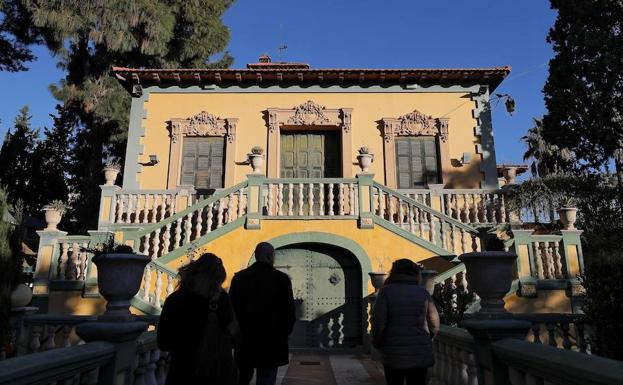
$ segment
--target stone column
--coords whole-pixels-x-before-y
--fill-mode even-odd
[[[112,362],[100,368],[97,385],[132,385],[133,379],[133,373],[136,360],[137,344],[137,340],[140,335],[148,329],[148,323],[139,321],[127,322],[99,322],[85,323],[81,324],[76,327],[76,334],[86,342],[103,341],[109,342],[115,345],[116,352]]]
[[[68,235],[67,233],[59,230],[42,230],[44,231],[36,231],[40,238],[35,269],[33,277],[33,298],[38,302],[36,306],[40,306],[45,313],[47,306],[43,303],[39,303],[40,299],[46,302],[49,292],[49,283],[50,279],[55,277],[56,272],[54,270],[55,263],[54,259],[58,257],[58,238]]]
[[[261,229],[261,218],[263,214],[263,187],[266,177],[262,174],[247,174],[248,181],[247,202],[247,216],[245,226],[246,229]]]
[[[579,230],[561,230],[562,240],[560,250],[561,257],[563,261],[563,272],[569,281],[569,291],[572,309],[573,313],[580,313],[581,311],[585,295],[585,289],[581,284],[578,275],[584,273],[584,265],[581,241],[580,237],[583,231]]]
[[[516,264],[517,268],[517,277],[519,280],[519,294],[523,297],[537,297],[536,286],[537,279],[531,273],[537,269],[534,265],[534,249],[532,245],[532,238],[533,230],[512,229],[512,233],[514,241],[514,250],[518,257]]]
[[[122,189],[118,186],[114,185],[100,185],[101,191],[101,195],[99,212],[98,221],[98,230],[102,231],[109,229],[111,225],[115,223],[116,199],[116,195]]]
[[[356,176],[358,183],[359,212],[358,225],[360,229],[370,229],[374,228],[374,220],[373,222],[374,209],[373,194],[371,189],[374,181],[374,174],[370,173],[358,173]]]

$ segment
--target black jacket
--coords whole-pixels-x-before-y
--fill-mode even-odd
[[[241,332],[240,341],[235,350],[236,361],[241,365],[259,367],[274,367],[288,364],[288,336],[292,331],[295,321],[295,309],[291,283],[289,277],[269,264],[261,262],[257,262],[248,268],[236,273],[232,280],[229,292]]]
[[[196,371],[196,367],[200,362],[197,352],[201,343],[209,313],[209,299],[205,297],[186,290],[177,290],[166,299],[162,309],[157,329],[157,340],[159,349],[170,352],[171,359],[166,384],[170,385],[177,384],[188,384],[199,383],[193,375]],[[216,312],[219,325],[222,332],[228,334],[234,319],[230,298],[226,292],[222,291],[217,301],[218,307]],[[229,357],[221,357],[223,366],[233,366],[233,359],[230,352]]]
[[[371,315],[373,345],[380,350],[384,365],[394,368],[431,367],[434,363],[431,337],[427,325],[427,312],[428,304],[432,299],[428,292],[418,284],[415,277],[404,275],[398,275],[392,280],[388,280],[379,292]]]

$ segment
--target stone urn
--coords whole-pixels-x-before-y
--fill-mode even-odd
[[[467,253],[459,256],[459,260],[465,264],[466,268],[468,285],[480,298],[481,309],[474,315],[480,318],[503,318],[512,316],[504,308],[504,297],[510,290],[513,278],[513,266],[517,258],[515,253],[500,251],[486,251]]]
[[[262,154],[256,154],[250,153],[249,155],[248,153],[249,164],[251,165],[254,174],[261,174],[262,172],[263,167],[264,163],[264,155]]]
[[[62,218],[63,211],[56,207],[48,205],[43,208],[45,215],[45,219],[47,224],[46,231],[52,231],[57,230],[57,227],[60,222]]]
[[[136,294],[140,287],[145,267],[150,261],[150,257],[145,255],[132,253],[103,253],[94,255],[92,261],[97,267],[97,272],[98,288],[101,295],[106,299],[107,303],[105,313],[99,318],[113,320],[127,320],[132,318],[129,310],[130,306],[130,301]]]
[[[10,298],[11,308],[20,308],[25,307],[31,302],[32,296],[32,291],[30,287],[23,283],[19,283],[11,293]]]
[[[563,225],[563,230],[575,230],[575,223],[577,219],[577,213],[578,209],[571,207],[562,207],[557,210],[560,220]]]
[[[425,288],[428,292],[428,293],[432,295],[434,291],[435,284],[434,279],[438,272],[434,270],[422,270],[421,273],[421,280],[420,285]]]
[[[375,294],[382,288],[384,283],[388,276],[388,273],[384,272],[370,272],[369,274],[372,285],[373,286],[375,290]]]
[[[517,167],[516,167],[509,166],[504,168],[502,172],[507,184],[516,184]]]
[[[373,154],[365,153],[360,153],[357,157],[358,163],[360,168],[362,172],[369,172],[369,169],[374,160],[374,156]]]
[[[105,167],[103,170],[105,178],[105,185],[110,186],[114,185],[118,175],[120,171],[119,168],[115,167]]]

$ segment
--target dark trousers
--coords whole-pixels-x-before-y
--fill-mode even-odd
[[[278,368],[274,367],[269,368],[261,367],[255,368],[251,366],[239,365],[239,370],[240,374],[239,381],[239,385],[248,385],[253,377],[254,369],[256,372],[256,385],[275,385],[276,381],[277,374]]]
[[[387,385],[404,385],[406,380],[406,385],[426,385],[427,367],[421,368],[417,367],[413,368],[401,369],[384,366],[385,377],[386,379]]]

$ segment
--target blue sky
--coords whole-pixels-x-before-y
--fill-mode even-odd
[[[511,65],[514,70],[496,92],[510,94],[517,100],[517,111],[512,117],[507,115],[502,105],[495,110],[493,119],[498,163],[521,161],[524,148],[519,139],[531,125],[531,119],[545,113],[542,90],[547,74],[547,64],[552,55],[551,46],[544,40],[556,16],[546,0],[474,0],[470,1],[454,0],[388,0],[382,1],[360,0],[317,0],[311,1],[289,0],[238,0],[223,18],[232,33],[229,50],[235,59],[234,67],[243,67],[249,62],[255,62],[260,53],[268,53],[275,59],[307,62],[313,67],[401,68],[408,67],[474,67]],[[50,113],[54,112],[55,101],[48,91],[48,86],[63,77],[63,72],[56,68],[54,60],[43,47],[34,47],[38,60],[29,65],[31,71],[20,73],[0,72],[0,89],[4,90],[0,109],[0,133],[2,137],[21,106],[29,104],[35,127],[51,124]],[[276,48],[283,43],[289,48],[280,58]]]

